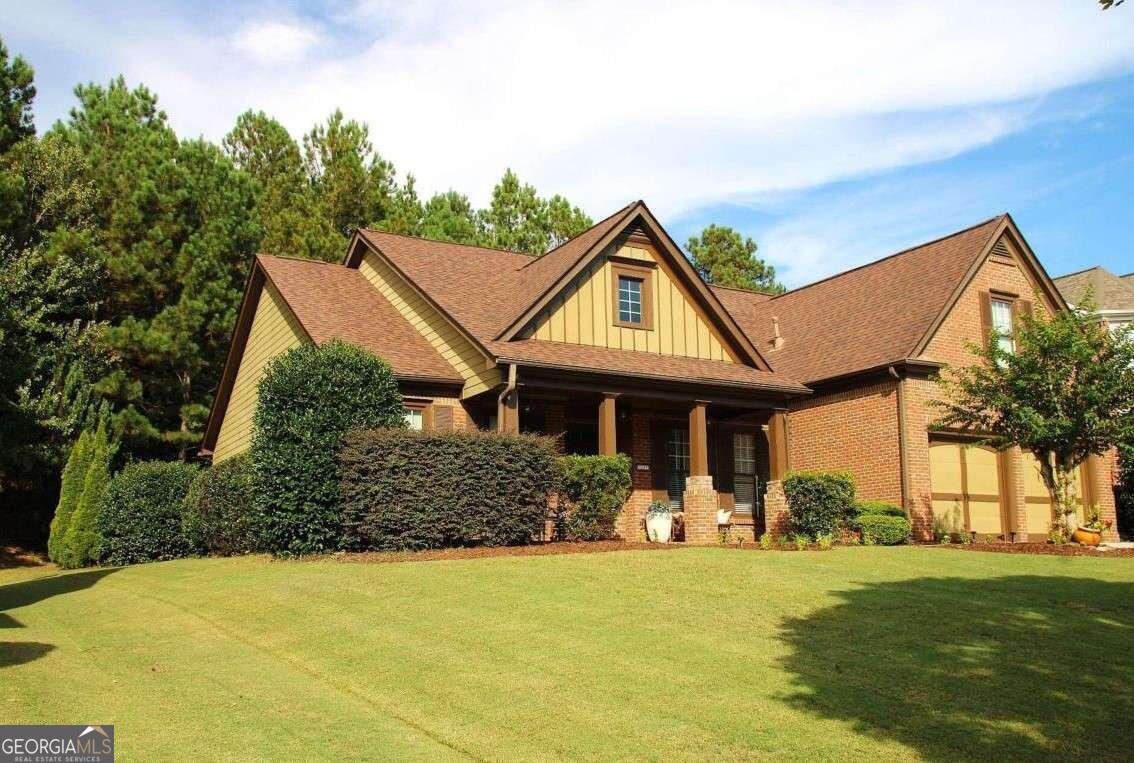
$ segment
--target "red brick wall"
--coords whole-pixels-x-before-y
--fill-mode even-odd
[[[639,464],[652,464],[651,426],[649,416],[643,412],[632,410],[630,418],[631,436],[632,492],[619,517],[616,526],[617,535],[628,541],[642,541],[646,539],[644,522],[645,514],[654,497],[652,486],[652,476],[650,471],[640,471],[635,467]]]
[[[859,498],[901,502],[901,485],[896,386],[896,381],[886,380],[863,387],[812,398],[795,405],[789,413],[789,463],[791,469],[849,470],[854,474]]]

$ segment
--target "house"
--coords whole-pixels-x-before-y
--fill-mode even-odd
[[[1123,276],[1116,276],[1104,268],[1097,266],[1056,278],[1053,281],[1067,302],[1076,307],[1090,290],[1097,305],[1097,313],[1114,329],[1134,324],[1134,273]]]
[[[411,426],[439,430],[482,428],[561,435],[567,452],[631,455],[634,487],[618,523],[623,537],[640,537],[645,509],[657,499],[682,511],[685,540],[715,541],[718,509],[730,510],[734,529],[753,534],[785,527],[786,504],[780,480],[789,468],[847,469],[855,473],[862,498],[889,500],[907,507],[919,537],[930,537],[935,521],[972,532],[1020,540],[1047,534],[1052,509],[1028,455],[973,447],[969,434],[930,432],[937,374],[944,364],[969,362],[963,345],[996,326],[1010,342],[1013,316],[1022,309],[1062,310],[1062,298],[1007,215],[774,298],[767,295],[706,285],[643,202],[625,207],[542,257],[363,230],[356,232],[340,265],[260,255],[255,261],[203,443],[203,452],[219,462],[248,448],[257,383],[269,358],[300,343],[341,338],[387,359],[400,381]],[[1084,468],[1083,493],[1113,517],[1113,464],[1097,461]]]

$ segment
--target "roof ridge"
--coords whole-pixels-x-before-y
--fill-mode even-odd
[[[468,244],[407,234],[398,233],[367,227],[363,227],[358,230],[370,233],[385,235],[437,244],[444,244],[487,251],[504,253],[527,257],[534,260],[544,255],[534,255],[527,252],[473,244]]]
[[[831,275],[777,295],[772,295],[770,301],[774,301],[824,283],[879,264],[895,258],[969,232],[992,222],[1008,218],[1008,213],[1001,213],[978,223],[918,244],[906,248],[880,258]]]
[[[275,254],[263,252],[259,252],[254,255],[255,258],[266,257],[270,257],[274,259],[279,259],[307,263],[342,267],[349,270],[353,268],[346,268],[340,263],[331,262],[308,258],[293,256]]]
[[[754,293],[772,298],[780,295],[770,293],[759,289],[753,289],[742,287],[728,286],[709,282],[705,282],[710,288],[736,291],[744,293]]]
[[[627,212],[632,207],[642,202],[639,199],[628,204],[594,224],[550,250],[541,255],[533,256],[533,262],[537,261],[542,258],[555,252],[594,229],[616,217]],[[528,267],[532,262],[524,264],[521,269]]]
[[[1061,275],[1052,277],[1053,281],[1081,274],[1093,270],[1106,270],[1100,265],[1096,265]]]

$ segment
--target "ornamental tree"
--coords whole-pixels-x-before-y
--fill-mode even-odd
[[[1089,295],[1073,310],[1061,310],[1051,317],[1035,312],[1023,312],[1018,322],[1013,350],[1002,347],[993,330],[982,345],[968,345],[979,361],[967,367],[950,369],[944,382],[945,398],[933,403],[946,412],[937,427],[958,427],[983,434],[985,443],[1001,449],[1016,445],[1036,456],[1042,479],[1061,515],[1068,519],[1075,514],[1077,500],[1074,495],[1075,471],[1090,455],[1101,455],[1119,444],[1134,440],[1134,335],[1129,328],[1110,332],[1098,318],[1093,298]]]

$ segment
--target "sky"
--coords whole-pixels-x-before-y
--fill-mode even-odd
[[[754,239],[786,285],[798,286],[1009,211],[1052,276],[1100,264],[1117,273],[1134,272],[1134,1],[1103,12],[1093,0],[906,1],[594,2],[590,0],[410,3],[369,0],[330,2],[0,2],[0,37],[37,69],[37,127],[44,130],[74,106],[73,85],[122,75],[153,90],[180,136],[220,140],[244,109],[263,109],[299,136],[337,107],[370,126],[374,146],[403,173],[412,172],[423,195],[455,188],[482,205],[507,166],[546,195],[562,193],[597,220],[634,199],[644,199],[679,243],[713,222],[732,226]]]

